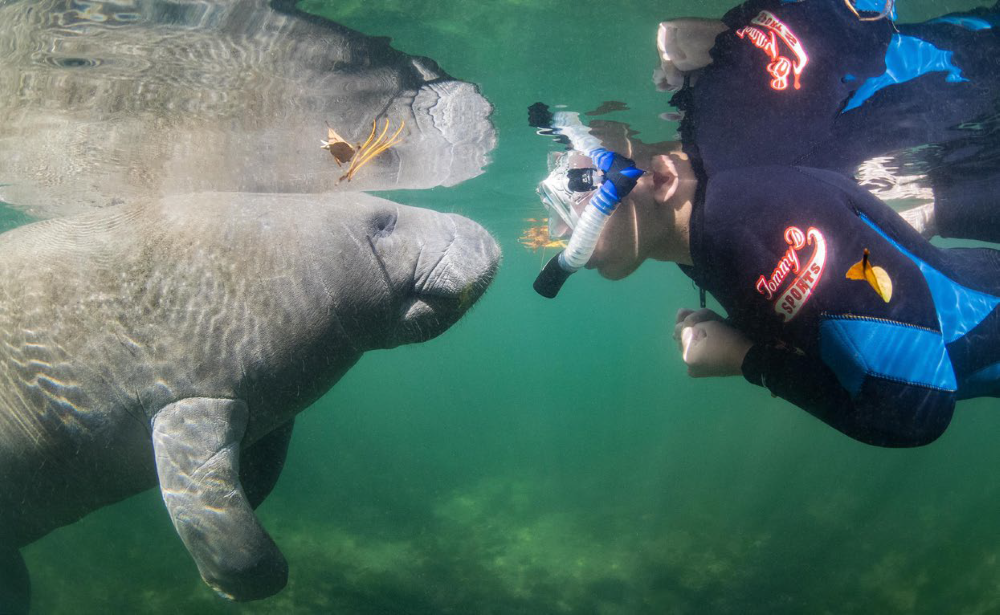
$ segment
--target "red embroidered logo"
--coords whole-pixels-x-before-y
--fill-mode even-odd
[[[766,69],[772,78],[769,86],[778,91],[787,89],[789,72],[793,74],[795,89],[800,89],[800,76],[808,62],[808,57],[799,39],[787,26],[768,11],[762,11],[750,22],[762,27],[745,26],[734,33],[742,39],[747,39],[767,54],[771,60]],[[795,63],[780,53],[778,43],[779,38],[785,43],[795,57]]]
[[[812,295],[823,274],[827,252],[824,237],[818,229],[811,227],[804,233],[797,227],[792,226],[785,229],[784,240],[789,246],[768,278],[761,274],[756,283],[756,290],[769,301],[773,301],[775,310],[786,323],[794,318]],[[812,255],[803,266],[800,261],[798,253],[808,245],[815,246]],[[783,292],[778,294],[788,277],[793,274],[797,276]]]

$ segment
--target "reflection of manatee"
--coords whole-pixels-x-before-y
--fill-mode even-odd
[[[17,549],[98,508],[159,484],[173,523],[207,583],[221,593],[242,601],[269,596],[284,587],[287,571],[285,560],[252,512],[278,480],[295,415],[329,389],[366,351],[426,340],[444,332],[481,295],[495,273],[500,250],[483,228],[463,217],[399,205],[364,194],[346,193],[323,199],[293,195],[207,194],[164,199],[160,204],[121,207],[35,223],[0,235],[0,516],[0,613],[27,611],[27,574]]]
[[[490,106],[473,85],[449,78],[433,61],[395,51],[384,38],[372,38],[294,9],[292,0],[122,0],[118,3],[62,0],[0,0],[0,164],[0,198],[45,218],[124,201],[157,200],[162,195],[203,191],[314,193],[341,190],[420,188],[454,184],[479,174],[495,141]],[[319,145],[328,123],[350,142],[365,140],[375,119],[389,119],[393,131],[404,121],[403,142],[371,162],[349,182],[336,183],[343,172]]]

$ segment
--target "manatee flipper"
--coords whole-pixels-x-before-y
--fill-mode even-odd
[[[248,501],[254,510],[263,502],[273,489],[283,469],[294,425],[294,419],[278,427],[240,453],[240,481]]]
[[[0,547],[0,613],[7,615],[25,615],[29,612],[30,600],[30,579],[23,559],[18,550],[5,550]]]
[[[287,582],[287,562],[273,541],[258,521],[239,483],[239,445],[248,422],[248,409],[244,402],[237,400],[202,398],[188,398],[172,403],[158,412],[153,422],[153,445],[161,492],[176,530],[195,561],[205,582],[223,596],[240,601],[265,598],[281,590]]]

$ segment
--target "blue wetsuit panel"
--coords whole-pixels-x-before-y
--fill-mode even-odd
[[[1000,396],[1000,362],[989,366],[978,371],[963,380],[960,390],[959,399],[967,399],[976,397],[989,396],[995,397]]]
[[[822,359],[834,372],[843,386],[854,396],[858,394],[866,378],[873,376],[902,383],[918,385],[946,391],[956,391],[957,385],[956,378],[940,333],[899,323],[865,318],[825,317],[820,324],[820,349]]]
[[[916,256],[889,237],[868,218],[862,214],[861,219],[865,222],[917,265],[926,280],[934,301],[940,324],[942,334],[946,343],[951,343],[963,336],[980,324],[1000,303],[1000,298],[968,288],[955,282]]]
[[[885,58],[886,70],[882,75],[867,80],[852,96],[845,107],[843,113],[858,108],[875,93],[884,88],[909,81],[931,72],[947,72],[946,81],[952,83],[966,81],[960,69],[952,63],[953,52],[940,49],[928,42],[915,37],[893,34]]]

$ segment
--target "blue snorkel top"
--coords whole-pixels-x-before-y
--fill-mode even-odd
[[[573,228],[568,246],[550,260],[536,278],[533,287],[541,296],[554,298],[570,275],[586,265],[592,255],[605,224],[622,199],[628,195],[644,172],[636,167],[634,161],[602,147],[600,142],[579,119],[578,114],[569,112],[552,113],[546,105],[537,103],[529,107],[529,124],[545,132],[567,138],[573,149],[589,156],[600,176],[586,170],[559,169],[543,181],[539,189],[543,202]],[[578,219],[573,222],[573,212],[568,210],[566,200],[559,197],[567,191],[579,192],[592,189],[597,186]],[[566,186],[562,190],[554,189],[556,184]]]

